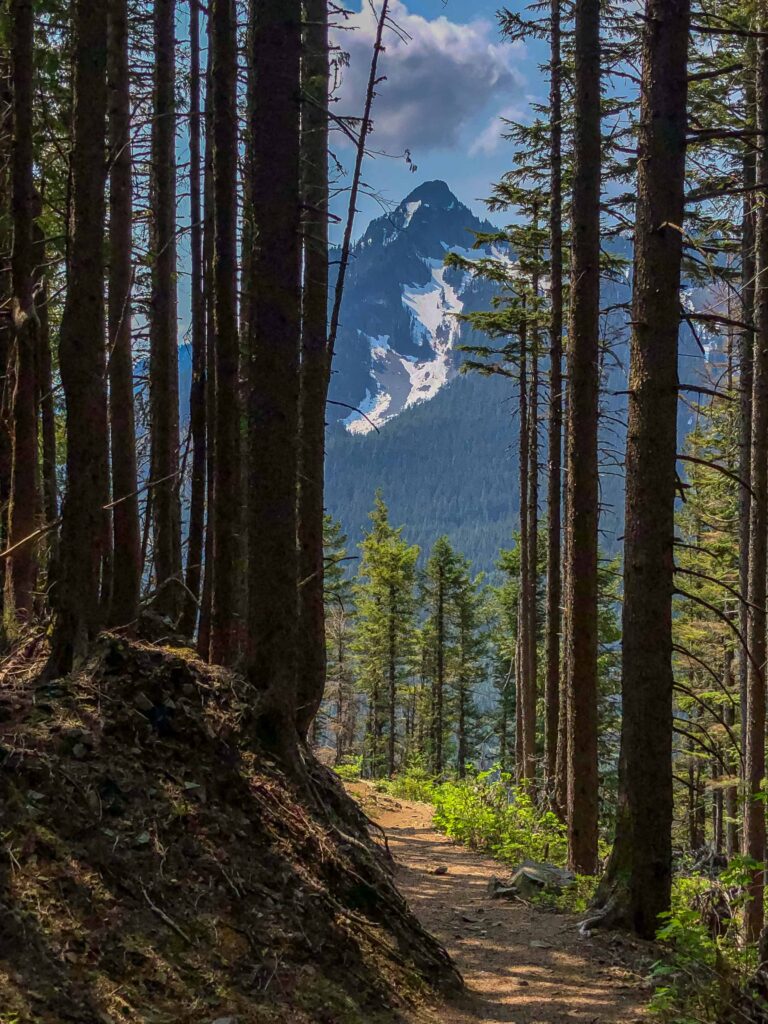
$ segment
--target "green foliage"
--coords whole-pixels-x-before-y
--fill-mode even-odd
[[[653,966],[651,975],[656,985],[650,1008],[664,1023],[680,1024],[723,1019],[729,1006],[739,1000],[750,984],[757,966],[757,952],[754,946],[744,945],[737,922],[746,902],[746,885],[756,864],[748,858],[738,856],[733,858],[728,868],[716,880],[697,874],[674,877],[671,909],[663,918],[663,923],[657,934],[657,939],[665,950],[665,956]]]
[[[435,825],[450,836],[474,848],[485,850],[500,860],[514,865],[527,858],[559,864],[565,864],[567,846],[565,825],[551,812],[540,810],[527,790],[514,787],[508,772],[481,772],[473,778],[444,783],[435,789]]]
[[[403,773],[398,775],[384,784],[387,792],[397,798],[427,803],[434,803],[436,794],[439,787],[423,765],[415,765],[410,767]]]
[[[362,754],[355,756],[346,756],[342,762],[335,765],[334,770],[341,780],[346,783],[359,781],[361,779],[363,767],[362,762]]]
[[[414,672],[417,648],[415,583],[419,548],[406,544],[401,530],[391,526],[387,507],[379,491],[371,515],[371,528],[360,546],[362,554],[360,573],[355,585],[356,627],[353,647],[359,684],[367,696],[369,711],[366,733],[365,757],[370,774],[374,777],[392,773],[394,766],[387,752],[393,728],[397,728],[399,694]]]
[[[540,905],[547,906],[559,912],[565,912],[575,914],[582,914],[587,911],[593,901],[599,881],[599,876],[586,876],[577,874],[573,883],[565,888],[559,893],[553,893],[543,892],[535,901]]]

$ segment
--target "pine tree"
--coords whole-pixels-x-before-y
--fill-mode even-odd
[[[36,356],[39,322],[34,300],[34,272],[35,268],[34,223],[39,202],[33,179],[34,8],[31,0],[14,0],[11,7],[13,100],[12,185],[13,246],[11,262],[13,297],[12,301],[14,386],[11,405],[12,421],[12,453],[8,518],[10,546],[16,546],[9,565],[6,615],[25,621],[31,619],[37,568],[36,548],[32,542],[21,543],[33,534],[39,510],[38,480],[38,445],[36,403]]]
[[[231,666],[237,654],[239,615],[238,561],[240,529],[240,479],[239,344],[237,317],[237,162],[238,157],[236,16],[234,0],[213,0],[210,11],[213,168],[214,238],[213,286],[217,402],[214,428],[213,581],[210,656],[214,662]]]
[[[427,613],[424,641],[429,647],[428,663],[431,667],[430,722],[431,773],[437,777],[441,776],[446,766],[445,745],[449,727],[447,708],[450,664],[454,638],[455,596],[460,576],[460,563],[447,537],[443,536],[434,543],[426,566],[423,585],[422,601]]]
[[[304,209],[303,237],[304,257],[300,410],[301,424],[301,446],[299,480],[300,618],[300,663],[297,725],[301,734],[305,733],[321,702],[326,674],[323,570],[324,461],[325,457],[325,415],[331,367],[327,322],[329,294],[328,217],[329,196],[328,165],[329,42],[328,35],[328,6],[326,0],[305,0],[305,24],[302,75],[303,108],[302,121],[302,182]]]
[[[152,177],[151,222],[152,287],[150,310],[150,410],[153,547],[157,609],[175,620],[181,606],[181,523],[179,497],[179,409],[176,266],[176,46],[175,23],[176,0],[155,0],[153,10],[155,56],[154,69],[151,171]]]
[[[133,264],[133,183],[128,36],[128,10],[126,0],[109,0],[109,52],[108,57],[110,170],[109,193],[109,268],[108,323],[109,410],[111,445],[113,560],[109,619],[112,625],[124,625],[134,621],[138,612],[141,578],[141,554],[134,404],[134,384],[132,343],[133,315],[132,297],[134,273]]]
[[[59,363],[66,405],[67,488],[63,511],[60,572],[55,589],[55,623],[48,674],[57,677],[70,671],[75,659],[83,656],[102,623],[101,574],[106,535],[104,506],[108,496],[108,441],[104,317],[104,271],[103,250],[105,203],[107,85],[106,81],[107,15],[105,7],[86,0],[75,0],[73,9],[74,73],[73,143],[72,154],[72,232],[69,248],[68,283],[59,337]]]
[[[659,914],[669,909],[671,886],[672,764],[672,626],[673,560],[677,403],[677,359],[687,117],[688,44],[690,13],[688,0],[648,0],[644,25],[630,376],[630,399],[626,462],[626,503],[622,668],[622,724],[619,804],[615,845],[596,900],[608,921],[619,921],[647,938],[655,935]]]
[[[402,528],[392,528],[388,511],[381,494],[377,494],[374,509],[371,514],[371,528],[361,544],[362,559],[354,596],[356,615],[354,646],[358,680],[368,700],[365,752],[368,770],[373,777],[392,776],[398,764],[398,699],[401,687],[413,673],[416,650],[415,589],[418,548],[409,546],[402,537]]]
[[[467,559],[459,558],[457,576],[452,597],[455,619],[454,690],[456,746],[456,769],[459,779],[466,776],[468,761],[474,745],[478,714],[474,693],[484,674],[487,639],[483,626],[482,592],[482,576],[472,577]]]
[[[324,591],[327,656],[327,683],[323,705],[327,717],[333,724],[337,765],[354,745],[357,725],[357,696],[350,649],[354,611],[351,580],[345,567],[350,558],[347,553],[347,539],[340,524],[327,514],[324,518]]]
[[[203,235],[201,193],[201,143],[202,129],[200,51],[200,0],[189,0],[190,38],[189,180],[190,196],[190,257],[192,378],[190,389],[189,411],[192,452],[184,612],[180,624],[182,634],[193,637],[198,619],[198,603],[201,597],[201,584],[203,565],[205,514],[207,447],[206,398],[207,381],[205,299],[203,288]]]
[[[570,866],[583,875],[597,872],[598,810],[597,719],[597,600],[600,239],[601,126],[600,121],[600,0],[577,0],[575,8],[575,111],[573,196],[571,214],[572,245],[568,366],[568,417],[566,442],[569,493],[566,529],[569,533],[566,600],[569,623],[566,652],[568,703],[568,829]]]
[[[744,853],[762,865],[766,850],[766,826],[762,792],[765,776],[766,693],[765,689],[766,637],[766,571],[768,563],[768,277],[768,221],[764,201],[757,206],[755,232],[755,325],[752,372],[749,557],[747,626],[747,644],[749,659],[747,675],[747,702],[744,738],[746,803],[744,814]],[[761,865],[753,871],[750,893],[751,899],[745,909],[745,929],[748,940],[756,941],[762,931],[764,920],[764,873]],[[757,130],[764,133],[768,130],[768,45],[763,37],[758,40]],[[757,182],[768,181],[768,151],[762,145],[757,156]],[[762,31],[768,30],[768,6],[762,1],[759,6],[759,24]]]
[[[301,5],[299,0],[253,0],[248,63],[251,75],[256,76],[251,126],[252,158],[251,198],[256,242],[248,287],[257,316],[249,317],[248,362],[249,483],[248,504],[248,675],[262,693],[255,731],[292,768],[298,768],[296,733],[298,617],[297,493],[298,483],[300,344],[301,340],[300,137]]]

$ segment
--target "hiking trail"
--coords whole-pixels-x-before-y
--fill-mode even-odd
[[[458,1003],[437,1007],[434,1019],[442,1024],[607,1024],[632,1024],[649,1020],[645,1008],[649,995],[640,971],[657,958],[652,946],[621,933],[596,933],[587,939],[578,933],[579,917],[538,907],[519,900],[490,899],[487,889],[490,878],[508,876],[508,866],[459,844],[433,829],[431,806],[386,796],[363,782],[348,788],[384,830],[397,865],[395,881],[424,926],[444,944],[465,979],[468,995]]]

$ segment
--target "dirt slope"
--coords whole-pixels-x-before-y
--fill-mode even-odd
[[[455,975],[444,953],[418,923],[392,885],[390,871],[359,812],[331,774],[309,759],[306,768],[315,800],[291,786],[253,741],[248,722],[259,695],[240,677],[204,666],[189,650],[105,637],[95,647],[91,661],[72,677],[45,684],[38,677],[47,649],[40,635],[0,665],[0,1023],[5,1024],[212,1024],[390,1024],[403,1021],[431,986],[455,985]]]
[[[532,907],[523,903],[489,899],[486,892],[489,878],[504,875],[503,865],[451,841],[433,829],[431,806],[387,798],[362,785],[354,787],[359,799],[387,833],[389,844],[398,864],[396,882],[423,924],[446,946],[468,984],[468,997],[460,1004],[443,1005],[435,1011],[440,1024],[495,1024],[502,1021],[518,1024],[628,1024],[645,1020],[644,1005],[647,998],[639,972],[654,957],[652,948],[621,935],[601,934],[588,939],[579,937],[577,918]],[[446,874],[433,874],[441,866],[449,868]]]

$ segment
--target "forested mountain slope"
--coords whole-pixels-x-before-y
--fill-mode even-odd
[[[377,487],[381,487],[391,511],[392,522],[406,525],[406,538],[426,551],[438,536],[446,533],[455,547],[469,556],[478,569],[492,570],[500,548],[509,547],[518,524],[519,493],[517,440],[518,436],[517,404],[512,381],[463,375],[444,388],[433,400],[408,409],[376,433],[352,436],[337,425],[330,429],[327,442],[327,510],[342,521],[354,545],[368,525],[368,517]],[[603,477],[604,524],[607,547],[616,539],[621,511],[621,479],[615,472]]]
[[[519,426],[517,389],[514,380],[460,375],[461,345],[488,343],[486,338],[458,319],[457,314],[491,308],[497,287],[442,264],[448,250],[468,252],[476,232],[492,230],[456,198],[444,182],[427,182],[415,189],[393,212],[373,221],[354,248],[345,292],[331,388],[331,404],[328,409],[326,507],[341,521],[354,546],[366,528],[376,489],[381,486],[395,522],[405,525],[408,539],[426,549],[443,533],[483,571],[492,570],[500,548],[510,546],[519,519],[518,466]],[[601,422],[601,545],[608,551],[616,550],[623,514],[623,459],[628,357],[626,306],[631,295],[628,278],[603,282],[603,332]],[[681,333],[681,380],[698,379],[705,361],[689,329]],[[631,262],[631,245],[614,240],[611,250]],[[679,427],[681,438],[688,429],[690,414],[681,403]],[[543,475],[545,424],[542,417],[540,469]],[[490,245],[481,252],[514,259]],[[693,292],[692,301],[704,301],[702,292]],[[358,406],[367,418],[344,406]],[[546,391],[546,362],[542,361]]]

